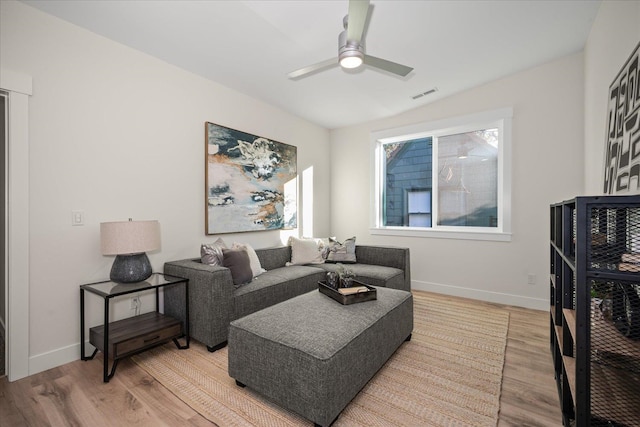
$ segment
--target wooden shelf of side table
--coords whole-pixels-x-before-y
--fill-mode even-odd
[[[108,382],[115,373],[118,361],[122,358],[132,355],[172,340],[180,350],[189,348],[189,327],[188,320],[189,316],[188,279],[154,273],[146,281],[127,284],[120,284],[110,281],[99,282],[80,286],[81,311],[81,360],[92,360],[99,350],[104,354],[103,378],[104,382]],[[156,311],[147,313],[112,322],[109,321],[109,304],[111,299],[128,294],[148,290],[155,290]],[[186,320],[184,324],[179,320],[159,312],[159,291],[161,287],[183,284],[185,293],[185,304]],[[85,291],[98,295],[104,299],[104,324],[90,328],[90,335],[89,342],[96,348],[90,356],[85,355],[85,312],[84,295]],[[184,337],[186,342],[183,346],[177,340]],[[109,359],[114,361],[110,372],[109,370]]]
[[[183,336],[181,321],[157,312],[152,312],[110,323],[108,340],[109,353],[114,360],[131,355],[169,340],[176,339]],[[103,324],[90,329],[90,343],[104,353],[104,345],[105,329]]]

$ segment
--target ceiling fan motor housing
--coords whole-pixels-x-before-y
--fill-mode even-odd
[[[338,38],[339,50],[338,60],[341,66],[348,68],[356,68],[362,64],[364,60],[364,45],[355,41],[351,41],[347,40],[347,31],[345,30],[340,33]]]

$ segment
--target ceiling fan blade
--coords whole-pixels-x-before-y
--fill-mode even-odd
[[[348,17],[347,36],[347,41],[353,41],[360,43],[363,35],[369,7],[369,0],[350,0],[349,5]]]
[[[320,71],[333,66],[337,66],[338,62],[336,58],[332,58],[309,66],[307,66],[302,68],[288,73],[288,78],[293,79],[300,78],[318,71]]]
[[[413,68],[400,64],[390,61],[379,58],[369,55],[364,55],[364,63],[368,65],[403,77],[410,73],[413,69]]]

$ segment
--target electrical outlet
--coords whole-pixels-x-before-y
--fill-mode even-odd
[[[137,309],[140,305],[140,303],[139,296],[135,296],[130,299],[130,309],[133,310]]]
[[[535,285],[536,283],[536,275],[534,274],[528,274],[527,279],[527,283],[530,285]]]

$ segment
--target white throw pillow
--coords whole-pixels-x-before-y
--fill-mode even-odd
[[[322,238],[316,237],[303,237],[303,239],[311,239],[315,240],[318,245],[319,250],[323,259],[326,260],[328,255],[331,244],[331,240],[335,240],[337,238],[333,237],[326,237]]]
[[[319,264],[325,263],[322,255],[322,251],[316,239],[300,239],[293,236],[289,238],[289,243],[292,253],[290,265]]]
[[[249,257],[251,269],[254,277],[258,276],[262,273],[266,271],[262,267],[259,259],[254,249],[249,244],[245,243],[240,243],[234,242],[232,246],[233,249],[245,249]]]

